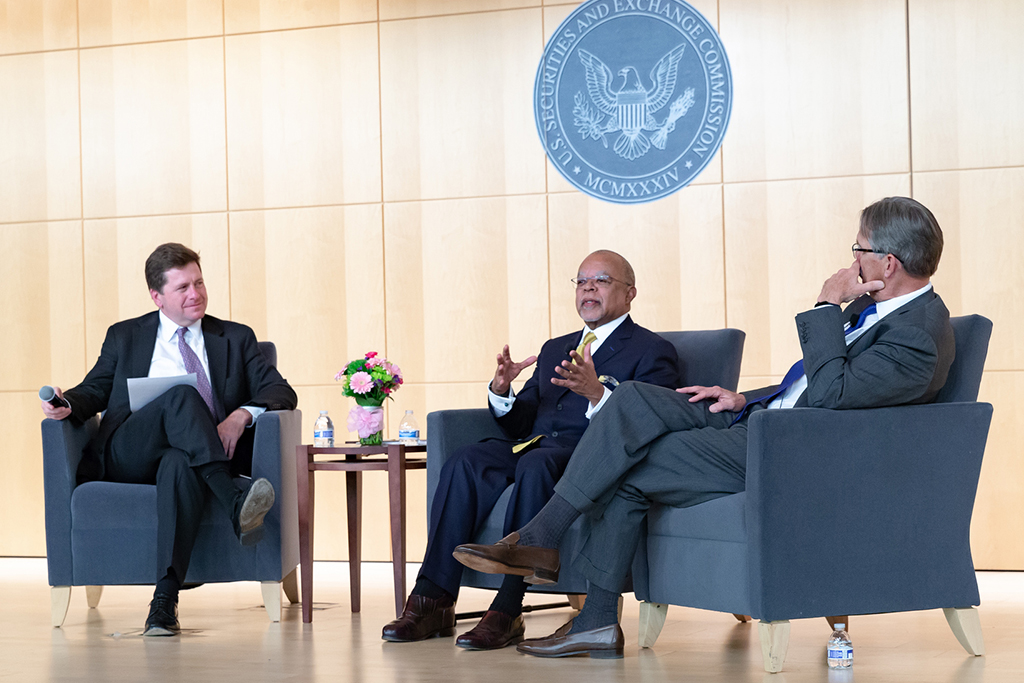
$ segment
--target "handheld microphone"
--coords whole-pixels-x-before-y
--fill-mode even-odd
[[[40,399],[57,408],[64,407],[70,408],[71,406],[67,400],[57,396],[55,391],[52,386],[46,385],[41,388],[38,393]]]

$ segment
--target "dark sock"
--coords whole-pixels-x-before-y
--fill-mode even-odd
[[[235,524],[244,499],[244,492],[236,486],[230,474],[229,464],[225,461],[216,461],[194,468]]]
[[[574,618],[570,633],[576,633],[595,629],[614,624],[618,622],[618,602],[620,594],[602,588],[590,582],[584,605],[579,615]]]
[[[520,575],[505,575],[502,585],[491,604],[489,610],[501,612],[515,618],[521,614],[524,597],[528,586]]]
[[[164,577],[158,580],[154,592],[154,596],[158,594],[164,594],[170,596],[176,603],[178,599],[178,595],[181,585],[173,568],[168,568],[167,573]]]
[[[442,605],[447,606],[455,604],[455,596],[425,577],[419,576],[411,593],[411,595],[418,595],[432,599],[441,601]]]
[[[548,548],[557,548],[564,534],[581,513],[556,493],[533,519],[518,531],[520,538],[519,543],[523,545]]]

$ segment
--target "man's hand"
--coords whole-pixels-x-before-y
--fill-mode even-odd
[[[850,267],[845,269],[841,269],[825,281],[817,302],[829,302],[837,305],[851,301],[867,293],[884,289],[884,281],[878,280],[861,283],[859,279],[860,268],[856,260]]]
[[[703,400],[712,400],[716,401],[708,408],[711,413],[717,413],[725,411],[736,412],[742,411],[746,405],[746,398],[741,394],[727,390],[718,386],[709,387],[699,386],[690,386],[677,389],[679,393],[694,394],[688,401],[693,403]]]
[[[232,413],[221,423],[217,427],[217,431],[229,461],[233,457],[236,445],[239,439],[247,426],[251,423],[252,416],[246,409],[239,408]]]
[[[497,366],[494,377],[490,385],[490,390],[495,394],[501,396],[507,396],[512,383],[524,369],[537,361],[537,356],[531,356],[518,363],[512,361],[509,351],[509,347],[506,343],[501,353],[496,356]]]
[[[560,366],[556,366],[555,371],[562,379],[552,377],[551,382],[558,386],[566,388],[588,399],[592,406],[596,406],[604,394],[604,385],[599,381],[590,351],[590,343],[584,347],[582,356],[576,350],[569,351],[573,362],[563,360]]]
[[[57,407],[53,406],[49,402],[41,401],[42,410],[47,418],[58,420],[62,420],[71,415],[71,409],[64,405]],[[56,396],[63,399],[62,391],[58,386],[53,386]]]

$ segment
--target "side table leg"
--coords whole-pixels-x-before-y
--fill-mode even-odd
[[[304,623],[312,623],[312,584],[314,481],[314,472],[308,468],[312,459],[309,453],[309,447],[300,445],[296,450],[298,514],[299,532],[302,619]]]
[[[405,447],[401,444],[388,445],[388,472],[392,552],[394,574],[396,618],[401,616],[406,598],[406,551],[405,520],[406,516]]]
[[[361,522],[362,487],[362,471],[346,472],[349,565],[350,563],[350,594],[351,610],[354,614],[360,611],[361,603]]]

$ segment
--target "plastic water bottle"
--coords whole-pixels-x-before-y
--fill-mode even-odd
[[[828,667],[831,669],[847,669],[852,667],[853,659],[853,650],[851,641],[843,623],[835,623],[835,629],[828,642],[827,649],[827,655]]]
[[[419,427],[412,410],[406,410],[404,416],[399,425],[399,441],[404,444],[409,445],[417,445],[419,438]]]
[[[321,410],[319,415],[314,424],[314,434],[313,445],[317,448],[330,448],[334,447],[334,427],[327,410]]]

